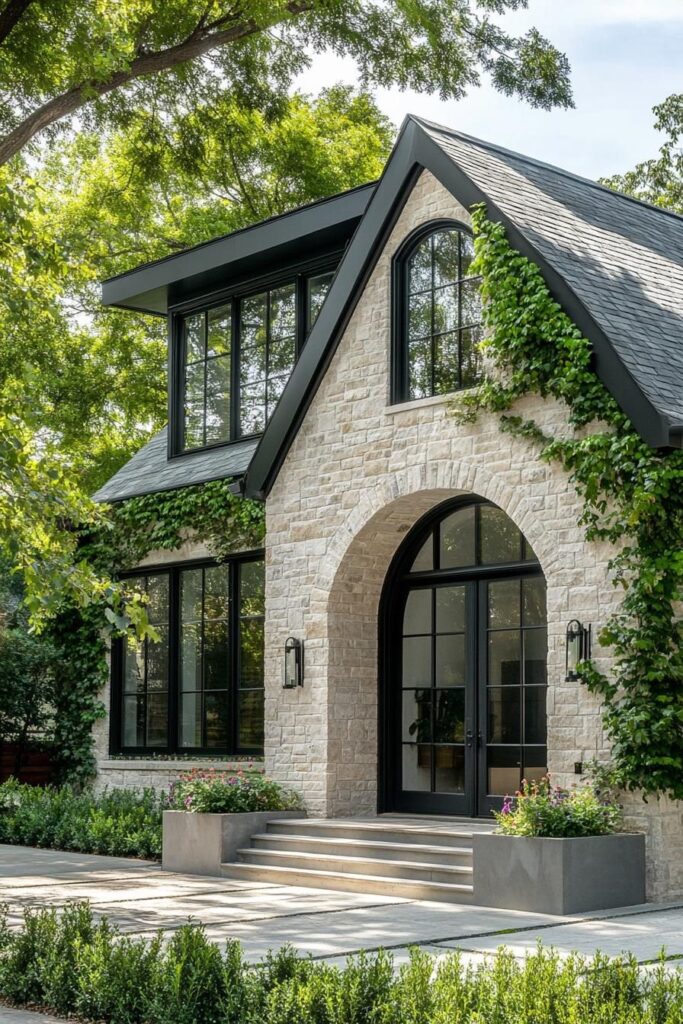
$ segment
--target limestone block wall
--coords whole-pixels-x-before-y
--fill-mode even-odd
[[[456,425],[443,398],[389,406],[391,257],[407,234],[419,224],[443,216],[468,222],[468,213],[425,171],[407,200],[267,500],[266,579],[266,771],[302,792],[310,813],[328,815],[375,813],[377,806],[378,757],[377,715],[378,607],[390,562],[407,531],[429,510],[452,495],[475,494],[499,505],[524,533],[539,558],[547,582],[549,645],[548,745],[550,770],[561,784],[573,783],[575,762],[608,755],[597,700],[578,683],[564,682],[564,637],[567,620],[575,617],[599,629],[615,606],[617,595],[608,576],[609,547],[586,542],[577,524],[581,506],[565,472],[539,461],[532,444],[501,433],[495,416],[482,415],[475,424]],[[683,863],[668,872],[655,868],[680,849],[683,829],[679,807],[647,814],[651,893],[683,890]],[[306,677],[304,689],[286,691],[281,688],[282,648],[289,634],[306,640]],[[554,434],[567,430],[565,412],[559,404],[527,397],[517,410]],[[609,667],[608,653],[597,650],[597,663]]]

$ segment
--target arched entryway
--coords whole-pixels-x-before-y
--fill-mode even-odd
[[[488,816],[507,793],[514,793],[523,777],[530,779],[545,775],[547,760],[546,737],[547,647],[546,584],[538,559],[519,529],[500,508],[481,499],[459,499],[444,503],[424,517],[403,542],[386,579],[380,610],[380,806],[383,811]]]

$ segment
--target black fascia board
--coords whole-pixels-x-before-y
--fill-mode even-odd
[[[270,219],[142,266],[102,282],[102,304],[165,316],[170,305],[215,289],[235,274],[246,275],[263,267],[294,261],[303,254],[310,256],[312,251],[343,248],[354,231],[366,208],[376,186],[372,183]]]
[[[358,300],[412,186],[423,169],[429,170],[453,196],[467,208],[483,202],[490,219],[501,222],[506,229],[511,246],[538,265],[552,295],[593,346],[596,372],[645,441],[653,447],[683,447],[683,431],[678,435],[643,393],[617,354],[609,340],[575,292],[520,230],[437,144],[414,117],[407,117],[393,152],[366,211],[350,243],[309,339],[262,437],[242,483],[245,495],[261,499],[266,498]]]

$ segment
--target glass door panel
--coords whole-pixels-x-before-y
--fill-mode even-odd
[[[545,581],[541,575],[483,582],[479,607],[483,627],[480,648],[482,652],[480,671],[480,714],[485,730],[479,775],[480,783],[479,810],[483,815],[499,804],[501,796],[512,795],[519,789],[522,778],[537,779],[546,773],[547,756],[546,745],[547,641],[545,594]]]
[[[407,809],[436,809],[442,804],[454,813],[466,813],[466,740],[469,697],[468,690],[472,681],[468,653],[468,584],[415,587],[407,592],[402,618],[401,663],[401,803]],[[425,803],[425,794],[431,795]]]

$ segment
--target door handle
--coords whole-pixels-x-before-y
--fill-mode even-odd
[[[474,735],[472,729],[468,729],[466,732],[466,746],[471,748],[474,744]]]

